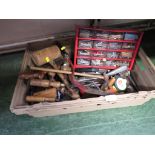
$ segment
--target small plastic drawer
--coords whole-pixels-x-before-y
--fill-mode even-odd
[[[131,50],[135,49],[135,44],[131,43],[123,43],[122,48],[123,49]]]
[[[107,52],[103,51],[92,51],[91,54],[93,57],[106,57],[107,56]]]
[[[129,33],[125,33],[124,38],[124,40],[130,40],[134,41],[138,39],[138,34]]]
[[[77,63],[78,65],[82,65],[89,66],[90,64],[90,60],[89,59],[79,58],[77,59]]]
[[[109,49],[112,49],[117,50],[121,49],[122,45],[122,43],[112,42],[110,42],[108,46]]]
[[[108,43],[107,42],[99,41],[94,41],[93,47],[97,49],[106,49],[108,45]]]
[[[123,40],[124,36],[124,34],[122,33],[115,32],[117,33],[112,32],[114,33],[110,33],[109,36],[109,40]]]
[[[78,56],[90,56],[91,55],[91,51],[89,50],[78,50]]]
[[[100,31],[96,31],[94,37],[104,39],[108,39],[109,37],[109,33],[107,32]]]
[[[107,53],[106,56],[108,58],[118,58],[119,56],[119,52],[105,52]]]
[[[104,60],[91,60],[91,65],[94,66],[105,66],[106,62],[106,60],[102,59]]]
[[[133,54],[132,52],[120,52],[120,54],[119,58],[123,58],[130,59],[132,58]]]
[[[116,61],[112,60],[114,61],[111,60],[107,60],[109,61],[106,61],[106,66],[116,67],[119,66],[125,66],[123,65],[129,66],[129,62],[124,61],[120,61],[114,60]]]
[[[93,46],[93,41],[85,40],[80,40],[79,43],[79,48],[92,48]]]
[[[89,38],[94,36],[94,35],[93,31],[89,30],[80,30],[79,35],[80,38]]]

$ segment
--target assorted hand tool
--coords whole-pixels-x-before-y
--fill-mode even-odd
[[[82,72],[80,71],[74,71],[74,70],[68,49],[66,53],[65,47],[58,43],[58,44],[39,50],[31,52],[31,59],[34,65],[28,69],[30,70],[19,74],[20,79],[27,81],[28,84],[31,89],[31,93],[27,93],[25,100],[29,103],[34,104],[32,103],[47,102],[56,102],[60,101],[78,99],[83,97],[83,95],[87,94],[99,96],[105,96],[105,95],[121,93],[125,92],[130,84],[128,78],[129,75],[128,66],[124,65],[117,68],[113,70],[101,69],[95,69],[97,70],[89,69],[84,68]],[[119,36],[110,36],[113,37],[121,37]],[[83,35],[85,34],[80,34]]]

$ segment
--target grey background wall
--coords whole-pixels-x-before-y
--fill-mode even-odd
[[[52,34],[70,31],[74,31],[75,29],[75,25],[89,25],[91,20],[87,19],[1,19],[0,22],[0,53],[3,53],[13,51],[16,49],[21,49],[25,48],[26,42],[37,39],[44,38],[52,36]],[[105,26],[108,25],[113,24],[117,24],[129,22],[138,21],[139,20],[126,20],[116,19],[114,20],[110,19],[108,20],[101,20],[101,25]]]
[[[72,31],[75,29],[75,25],[87,25],[89,24],[89,20],[83,20],[61,19],[57,20],[57,19],[48,20],[44,19],[28,19],[24,20],[24,19],[19,20],[15,19],[16,20],[11,19],[13,20],[0,20],[0,53],[6,52],[10,50],[13,50],[18,47],[18,48],[22,48],[25,46],[25,42],[37,39],[44,38],[50,36],[52,36],[52,34],[70,31]]]

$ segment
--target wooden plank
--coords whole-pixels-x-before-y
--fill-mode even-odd
[[[134,69],[134,73],[133,71],[132,75],[134,79],[134,80],[139,88],[139,90],[148,90],[147,86],[147,82],[146,79],[145,79],[143,74],[144,74],[141,70],[139,66],[137,65],[139,64],[135,64]]]
[[[148,68],[152,74],[155,74],[155,66],[150,59],[146,54],[142,48],[140,48],[140,50],[138,54],[146,68]]]
[[[143,71],[144,78],[142,78],[146,80],[144,82],[146,83],[148,90],[152,90],[155,89],[155,82],[150,75],[148,70],[144,70],[146,71]]]
[[[123,100],[118,100],[111,102],[107,102],[106,100],[106,103],[101,100],[100,102],[97,101],[96,103],[94,102],[93,101],[91,105],[86,104],[89,102],[87,101],[85,101],[85,104],[81,105],[76,104],[76,106],[68,106],[50,107],[43,107],[43,109],[38,107],[39,108],[32,107],[34,108],[24,109],[14,110],[14,113],[18,114],[23,113],[36,117],[51,116],[59,115],[62,114],[66,114],[70,113],[92,111],[106,109],[115,108],[119,108],[131,106],[136,106],[141,105],[148,101],[152,98],[155,98],[155,91],[145,91],[143,92],[139,92],[138,94],[134,93],[130,95],[126,98],[124,95],[120,95],[120,96]],[[124,102],[125,99],[127,101],[129,102]]]

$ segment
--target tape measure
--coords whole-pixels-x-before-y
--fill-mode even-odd
[[[122,78],[117,78],[115,82],[115,86],[119,91],[123,91],[126,90],[127,86],[127,80]]]

